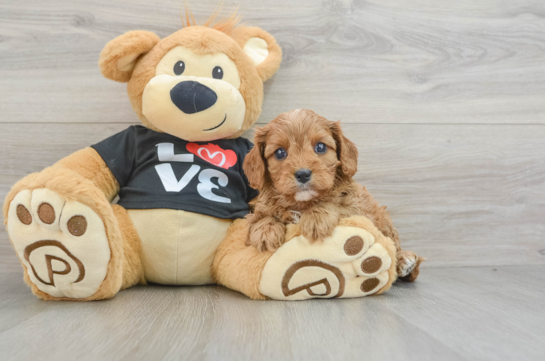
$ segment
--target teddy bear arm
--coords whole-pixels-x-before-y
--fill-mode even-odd
[[[72,170],[84,178],[93,182],[95,186],[103,192],[108,200],[111,201],[117,196],[120,187],[118,182],[102,158],[95,149],[88,147],[71,154],[53,165],[53,168],[62,168]]]

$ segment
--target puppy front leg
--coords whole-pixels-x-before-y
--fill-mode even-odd
[[[246,244],[253,246],[260,251],[274,251],[280,247],[283,244],[286,230],[285,225],[274,218],[275,217],[267,216],[256,221],[250,225],[248,239]]]
[[[303,236],[312,241],[322,240],[332,234],[334,229],[339,224],[339,212],[333,207],[324,207],[316,206],[302,213],[300,220],[300,227]]]

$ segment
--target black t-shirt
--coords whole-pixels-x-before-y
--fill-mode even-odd
[[[249,211],[248,202],[257,196],[258,192],[250,187],[242,168],[244,158],[254,145],[245,138],[215,140],[210,142],[188,142],[168,134],[156,132],[142,126],[131,126],[126,130],[92,146],[98,152],[120,184],[119,204],[128,209],[143,209],[164,208],[189,211],[225,219],[243,218]]]

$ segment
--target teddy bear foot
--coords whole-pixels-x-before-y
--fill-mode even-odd
[[[377,235],[376,231],[350,226],[338,226],[330,237],[321,242],[312,243],[301,235],[294,238],[287,242],[275,252],[266,264],[263,270],[260,283],[260,292],[270,298],[280,300],[302,300],[312,298],[331,298],[338,297],[345,298],[365,296],[383,292],[388,289],[395,279],[395,251],[391,240]]]
[[[13,245],[27,272],[25,279],[46,295],[36,292],[40,297],[48,299],[64,298],[79,299],[90,297],[95,294],[106,277],[111,254],[104,223],[98,215],[90,208],[76,201],[65,199],[55,192],[45,188],[30,190],[24,190],[18,193],[10,204],[8,215],[7,228]]]

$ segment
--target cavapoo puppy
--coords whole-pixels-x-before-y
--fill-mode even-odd
[[[251,186],[261,192],[254,203],[254,212],[248,216],[250,227],[247,243],[262,251],[267,250],[272,251],[280,247],[284,240],[286,224],[298,222],[303,236],[313,241],[321,241],[331,235],[340,218],[362,215],[370,219],[383,234],[393,240],[396,246],[398,263],[397,272],[404,280],[414,281],[419,274],[419,266],[423,259],[410,251],[403,251],[400,245],[399,236],[385,207],[378,204],[364,187],[355,182],[352,178],[357,170],[358,151],[355,145],[343,135],[339,122],[330,121],[310,110],[298,109],[280,115],[264,127],[257,129],[254,139],[255,146],[245,158],[243,168]]]

